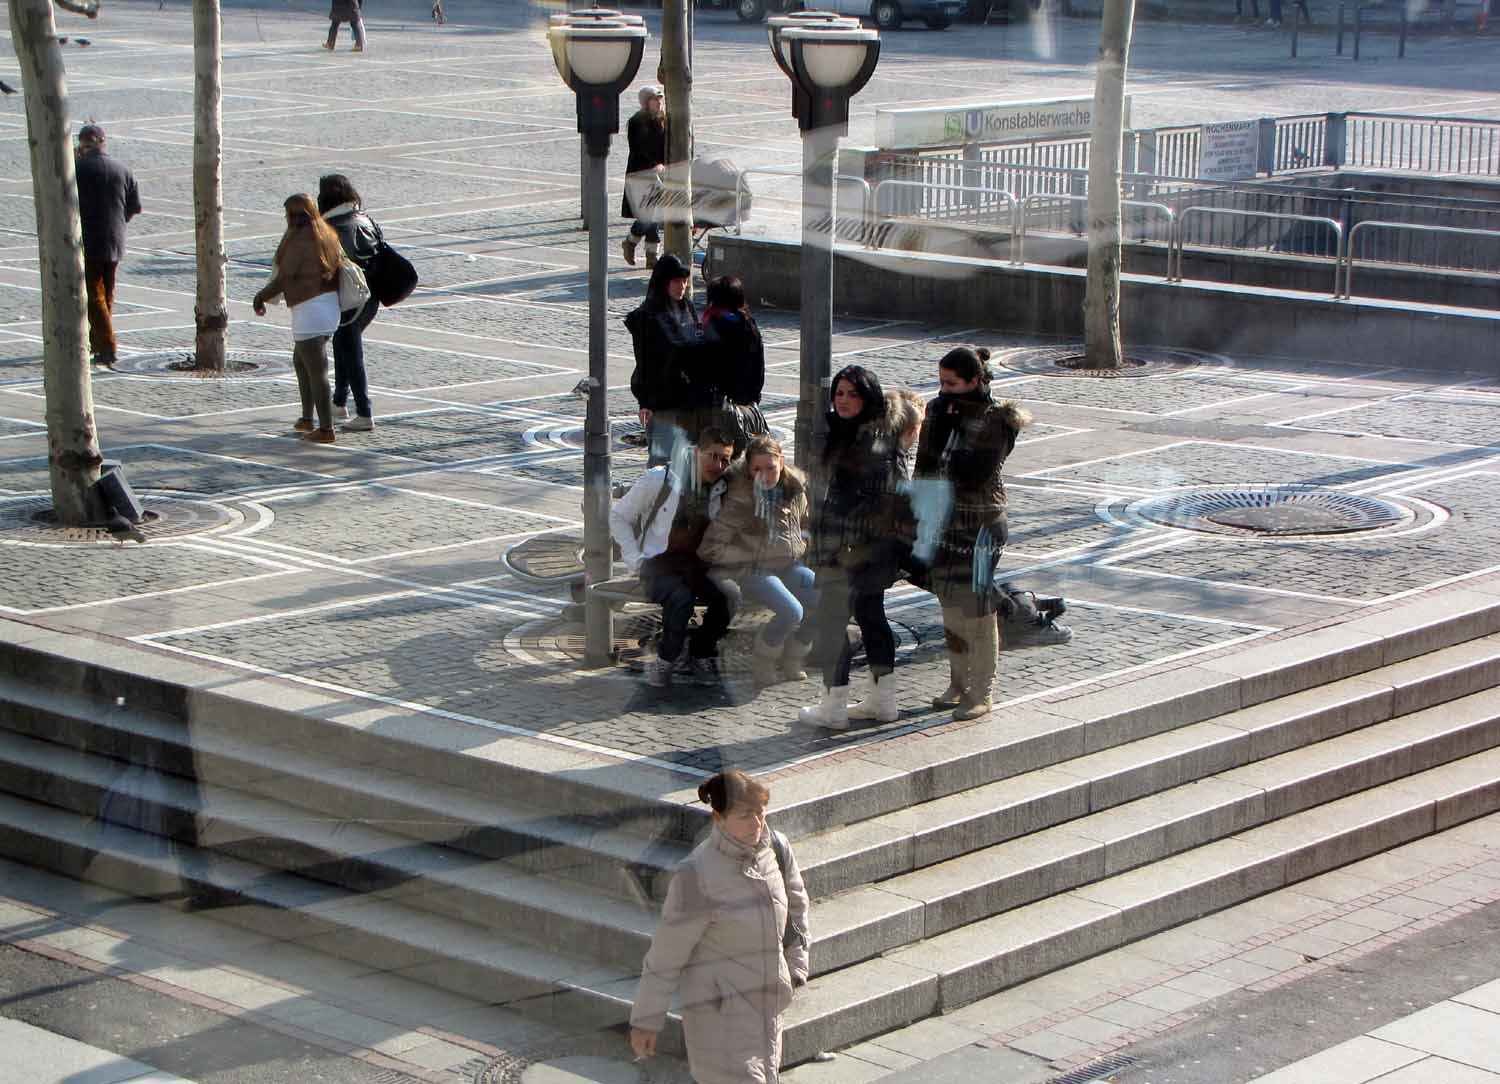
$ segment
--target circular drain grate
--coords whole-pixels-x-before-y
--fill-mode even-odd
[[[1117,370],[1101,370],[1082,367],[1083,347],[1077,343],[1054,347],[1027,347],[998,351],[993,359],[996,365],[1004,369],[1034,375],[1092,378],[1137,378],[1169,375],[1204,364],[1224,364],[1224,358],[1182,350],[1151,347],[1132,348],[1127,353],[1124,366]]]
[[[1142,499],[1127,506],[1126,513],[1154,523],[1176,528],[1223,535],[1280,537],[1330,535],[1372,531],[1406,524],[1415,517],[1412,511],[1394,502],[1312,485],[1281,484],[1250,487],[1197,489]]]
[[[54,523],[51,495],[34,494],[0,499],[0,543],[51,547],[75,545],[119,544],[122,540],[103,527],[63,527]],[[148,541],[169,540],[218,531],[242,523],[244,518],[237,510],[212,502],[138,493],[146,512],[146,520],[134,527]]]

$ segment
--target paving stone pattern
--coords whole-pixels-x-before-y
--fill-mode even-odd
[[[36,424],[0,418],[0,437],[6,437],[24,435],[45,435],[45,427]]]
[[[900,669],[902,720],[837,736],[793,722],[797,706],[818,696],[817,681],[783,684],[757,691],[730,662],[730,677],[721,688],[677,687],[662,692],[621,677],[578,677],[528,662],[505,649],[504,637],[516,629],[515,618],[453,598],[402,596],[363,605],[324,610],[162,638],[173,646],[363,692],[400,698],[433,708],[665,760],[693,770],[713,771],[731,765],[757,769],[911,727],[946,723],[950,717],[924,706],[948,681],[939,610],[930,598],[893,616],[908,652]],[[1031,648],[1002,655],[998,685],[1002,699],[1013,699],[1249,634],[1248,628],[1090,608],[1087,649],[1059,647]],[[738,629],[721,649],[726,660],[747,658],[754,628]]]
[[[558,529],[559,522],[516,510],[459,502],[420,492],[381,485],[367,485],[353,488],[276,497],[263,502],[275,517],[271,525],[245,538],[252,543],[265,542],[347,561],[367,560],[404,552]],[[364,530],[350,530],[350,524],[363,524]]]
[[[1149,532],[1106,522],[1094,511],[1099,499],[1086,495],[1063,490],[1011,485],[1007,487],[1008,550],[1018,550],[1032,556],[1049,555],[1084,546],[1143,541]]]
[[[1083,377],[1047,376],[1003,385],[1003,395],[1025,400],[1162,414],[1276,393],[1280,386],[1262,381],[1247,381],[1231,374],[1191,372],[1183,375],[1164,377],[1104,379]]]
[[[1155,553],[1126,565],[1221,583],[1235,583],[1368,601],[1470,573],[1500,562],[1500,510],[1488,502],[1500,498],[1500,475],[1480,474],[1413,491],[1415,495],[1451,510],[1451,520],[1438,529],[1405,535],[1339,538],[1290,543],[1203,541]]]
[[[452,464],[496,457],[525,450],[522,435],[537,423],[503,417],[493,412],[469,410],[442,409],[425,412],[381,417],[373,431],[349,436],[338,447],[404,457],[425,462]]]
[[[142,446],[106,447],[106,456],[122,463],[132,487],[141,491],[182,492],[217,497],[276,487],[294,486],[323,480],[308,472],[245,459],[201,453],[187,447]],[[46,457],[0,460],[0,487],[11,492],[46,491],[50,485]]]
[[[1074,467],[1045,469],[1026,476],[1031,477],[1091,483],[1106,486],[1119,485],[1153,490],[1192,485],[1240,485],[1301,483],[1328,486],[1344,486],[1388,475],[1393,477],[1417,468],[1417,464],[1385,463],[1353,458],[1284,452],[1252,446],[1210,442],[1192,441],[1139,454],[1123,455]]]
[[[1359,432],[1385,436],[1477,446],[1490,446],[1500,440],[1500,397],[1419,396],[1384,401],[1320,417],[1301,419],[1289,424],[1299,428],[1336,432]]]
[[[260,575],[284,566],[259,562],[215,550],[154,541],[147,545],[110,543],[94,545],[47,546],[7,545],[0,552],[7,572],[0,610],[23,613],[40,609],[91,603],[128,595],[144,595]],[[130,616],[121,612],[119,635],[131,635]]]
[[[182,377],[118,375],[94,375],[93,396],[96,408],[124,410],[157,417],[185,417],[277,406],[288,407],[288,424],[295,420],[299,411],[299,399],[296,384],[286,379],[197,376]],[[41,397],[41,387],[27,387],[24,393]]]

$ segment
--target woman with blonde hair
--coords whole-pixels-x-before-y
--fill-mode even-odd
[[[993,593],[994,573],[1007,537],[1006,496],[1000,470],[1031,415],[1013,400],[996,401],[990,390],[989,350],[960,347],[950,351],[939,362],[940,391],[927,408],[918,443],[914,476],[918,485],[940,483],[946,488],[948,510],[941,524],[923,524],[922,535],[934,534],[937,544],[922,573],[922,583],[941,603],[951,674],[949,688],[932,703],[936,709],[952,708],[955,720],[975,719],[990,712],[999,645]]]
[[[780,1078],[783,1014],[808,976],[808,897],[788,840],[765,824],[770,789],[741,771],[731,770],[711,777],[697,789],[699,798],[713,809],[710,833],[674,872],[657,932],[646,957],[631,1017],[630,1043],[637,1057],[652,1057],[674,994],[679,995],[689,1066],[696,1084],[767,1084]]]
[[[718,516],[709,524],[698,553],[711,567],[709,574],[711,580],[729,579],[738,585],[743,596],[769,608],[774,613],[753,644],[754,677],[759,684],[773,684],[778,678],[778,666],[788,680],[804,680],[803,664],[814,641],[812,623],[805,620],[815,601],[814,572],[801,562],[806,549],[804,529],[810,507],[806,482],[799,472],[785,464],[781,444],[766,435],[752,439],[740,464],[731,470]]]
[[[252,300],[256,315],[265,316],[267,303],[283,295],[292,312],[293,358],[302,412],[294,427],[305,439],[319,443],[334,443],[331,396],[328,378],[328,343],[340,323],[338,284],[342,248],[337,234],[322,218],[313,197],[305,193],[289,196],[284,203],[287,226],[275,253],[272,277]]]

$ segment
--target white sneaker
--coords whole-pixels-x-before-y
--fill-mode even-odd
[[[347,432],[365,432],[373,430],[374,426],[373,419],[367,416],[357,416],[346,423],[342,428]]]
[[[350,417],[347,405],[334,404],[334,408],[335,416],[338,420],[347,421]]]

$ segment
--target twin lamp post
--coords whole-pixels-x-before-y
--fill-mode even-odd
[[[839,137],[847,133],[849,99],[869,81],[879,59],[880,36],[854,19],[821,12],[803,12],[769,19],[769,42],[777,64],[793,83],[792,108],[803,136],[801,271],[801,382],[796,429],[797,459],[805,464],[822,437],[830,380],[832,320],[832,197]],[[606,162],[612,136],[619,132],[619,96],[636,78],[648,33],[641,17],[595,7],[552,16],[548,36],[558,73],[576,95],[578,129],[586,150],[582,200],[589,231],[589,365],[584,474],[584,562],[589,586],[611,578],[612,552],[608,523],[611,487],[606,332],[608,229]],[[586,666],[601,667],[611,664],[612,624],[608,602],[590,591],[585,598]]]

